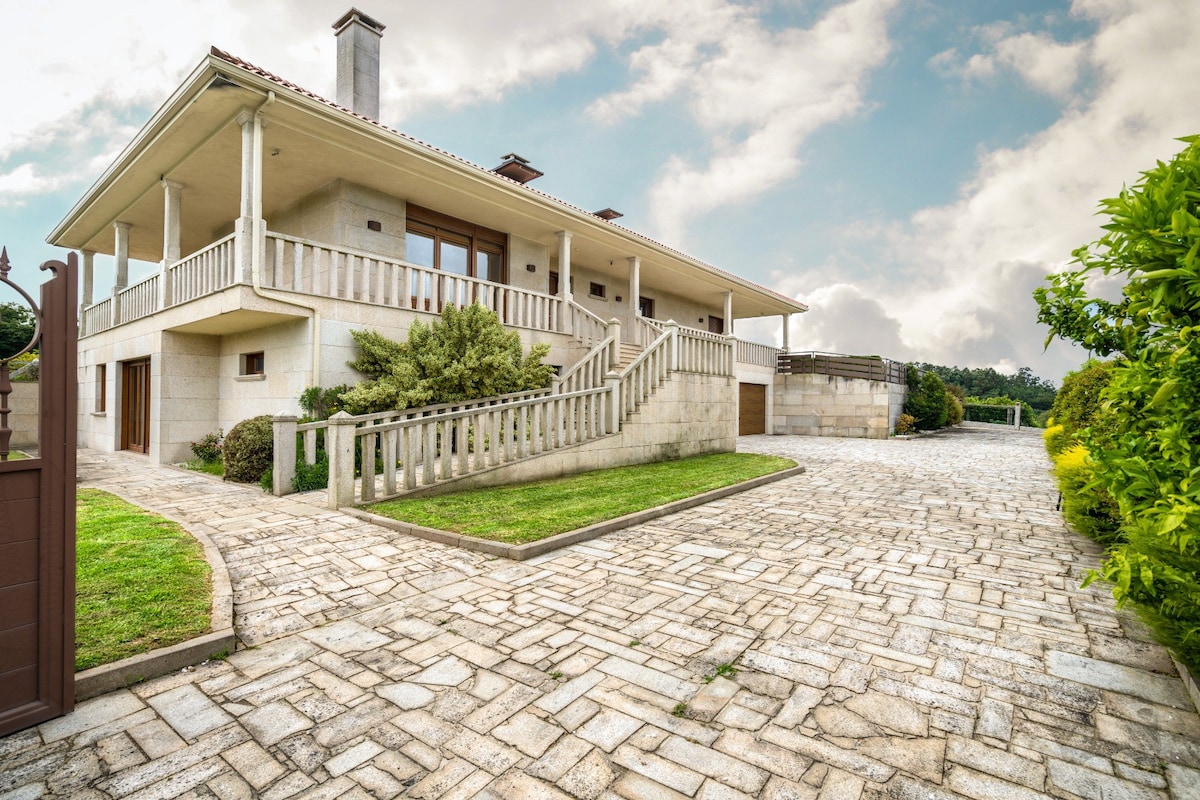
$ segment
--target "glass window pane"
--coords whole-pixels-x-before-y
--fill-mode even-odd
[[[463,275],[468,275],[468,247],[464,245],[442,239],[440,243],[440,261],[439,266],[442,271]]]
[[[412,231],[406,231],[406,240],[405,260],[412,264],[429,267],[434,267],[434,237]]]
[[[476,254],[476,259],[475,276],[496,283],[502,282],[501,257],[499,253],[478,250]]]

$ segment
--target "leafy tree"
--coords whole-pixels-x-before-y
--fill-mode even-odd
[[[923,371],[936,373],[947,384],[961,387],[964,395],[978,398],[1007,397],[1039,411],[1049,410],[1054,400],[1056,390],[1053,383],[1033,375],[1030,367],[1021,367],[1015,375],[1005,375],[992,368],[971,368],[949,367],[919,362],[918,367]]]
[[[0,306],[0,358],[10,357],[26,347],[32,338],[36,329],[36,320],[32,311],[29,307],[13,302],[2,302]]]
[[[1102,403],[1114,416],[1103,442],[1093,424],[1080,435],[1095,466],[1095,477],[1116,501],[1125,541],[1113,546],[1097,575],[1111,582],[1118,602],[1135,601],[1158,634],[1196,674],[1200,674],[1200,484],[1200,348],[1200,146],[1200,137],[1187,137],[1185,150],[1143,174],[1136,185],[1101,203],[1106,232],[1097,242],[1074,251],[1076,269],[1048,277],[1048,285],[1034,292],[1040,307],[1038,319],[1056,336],[1078,343],[1099,356],[1121,356],[1111,367],[1111,381],[1101,392]],[[1120,301],[1090,296],[1089,279],[1100,275],[1125,279]]]
[[[447,304],[442,313],[441,320],[430,325],[416,323],[410,328],[407,343],[398,343],[372,331],[353,331],[361,355],[349,365],[373,378],[341,394],[341,399],[348,409],[363,413],[469,400],[548,386],[553,372],[542,360],[549,351],[549,344],[536,344],[524,356],[520,336],[504,328],[496,314],[477,304],[460,309]]]

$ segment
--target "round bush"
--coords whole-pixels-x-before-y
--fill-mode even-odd
[[[273,464],[273,430],[272,419],[268,414],[241,421],[233,427],[226,436],[223,444],[224,476],[226,480],[245,483],[258,483],[266,472]]]

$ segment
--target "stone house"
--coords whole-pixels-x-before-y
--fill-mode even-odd
[[[664,335],[668,319],[693,356],[672,356],[693,383],[677,386],[673,440],[695,438],[695,450],[731,449],[739,432],[771,432],[777,347],[736,341],[730,335],[734,319],[780,316],[807,311],[805,305],[620,226],[612,209],[588,213],[529,185],[542,173],[513,153],[494,169],[483,168],[379,123],[379,48],[384,25],[353,9],[335,23],[338,55],[337,102],[331,102],[214,47],[47,238],[51,244],[81,251],[83,262],[79,353],[80,443],[93,449],[138,451],[163,464],[188,459],[190,441],[254,415],[299,412],[298,397],[306,387],[353,383],[361,378],[346,365],[356,355],[350,331],[369,328],[401,340],[414,320],[429,320],[446,304],[483,303],[527,343],[547,342],[550,361],[566,375],[594,374],[593,388]],[[112,258],[115,278],[111,294],[94,287],[95,258]],[[151,277],[129,285],[130,260],[158,263]],[[607,340],[604,363],[596,361],[596,347]]]

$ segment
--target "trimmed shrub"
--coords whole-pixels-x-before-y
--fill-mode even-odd
[[[915,425],[916,421],[912,415],[905,413],[901,413],[898,418],[894,431],[896,435],[905,435],[912,434],[916,429]]]
[[[946,395],[946,407],[947,413],[945,425],[946,427],[957,425],[963,421],[964,415],[964,409],[961,401],[948,386],[947,388]]]
[[[1078,532],[1104,545],[1109,545],[1122,541],[1120,513],[1116,502],[1108,492],[1096,483],[1095,466],[1084,445],[1074,444],[1061,452],[1055,459],[1054,470],[1063,499],[1063,514],[1068,523]]]
[[[395,342],[374,331],[351,331],[359,350],[359,358],[349,363],[352,368],[373,378],[339,395],[345,410],[356,414],[417,407],[432,404],[456,402],[550,386],[553,369],[542,361],[549,351],[548,343],[533,344],[525,355],[520,335],[504,327],[496,313],[477,303],[460,309],[446,304],[439,320],[429,325],[418,322],[410,326],[406,343]]]
[[[1045,430],[1043,434],[1043,439],[1048,452],[1052,458],[1057,456],[1072,445],[1072,439],[1066,433],[1064,426],[1057,424],[1050,424]]]
[[[1065,436],[1073,441],[1080,441],[1083,430],[1091,428],[1093,435],[1097,435],[1102,439],[1110,438],[1116,426],[1115,414],[1102,406],[1102,393],[1112,380],[1114,368],[1119,362],[1089,360],[1077,371],[1067,374],[1053,404],[1051,412],[1054,421],[1064,429]]]
[[[905,401],[904,412],[914,416],[917,430],[936,430],[945,426],[947,417],[947,392],[944,382],[934,372],[927,372],[922,375],[910,364],[908,370],[908,394]]]
[[[224,475],[226,480],[244,483],[258,483],[273,464],[273,432],[272,419],[268,414],[241,421],[226,435],[223,447]]]

